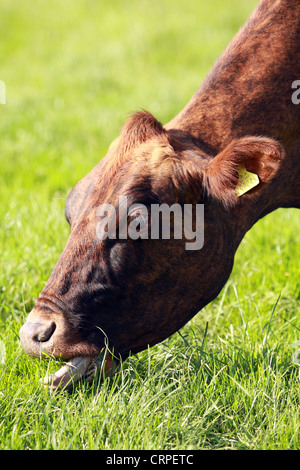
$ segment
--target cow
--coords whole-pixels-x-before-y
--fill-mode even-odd
[[[114,370],[118,362],[162,341],[177,331],[218,295],[232,272],[235,252],[247,231],[261,218],[278,208],[286,207],[300,208],[300,108],[293,99],[300,76],[300,0],[262,0],[244,26],[225,50],[188,104],[175,118],[163,126],[150,112],[140,111],[132,115],[123,126],[120,136],[112,143],[105,157],[75,186],[66,200],[65,215],[70,227],[70,236],[57,263],[20,332],[21,342],[26,353],[35,357],[48,355],[68,361],[54,376],[45,379],[45,385],[53,389],[71,386],[84,375],[92,376],[98,363],[106,374]],[[131,206],[141,205],[147,208],[154,204],[204,206],[204,244],[199,250],[186,250],[186,238],[179,239],[106,237],[97,237],[98,209],[104,204],[117,209],[120,197],[126,198]],[[242,173],[256,182],[238,193],[242,181]],[[140,233],[150,230],[151,223],[139,218]],[[133,215],[133,221],[141,212],[137,210]],[[128,213],[127,224],[132,221]]]

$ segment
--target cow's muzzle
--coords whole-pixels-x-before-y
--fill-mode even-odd
[[[82,341],[67,328],[62,315],[53,313],[49,315],[38,309],[33,309],[29,315],[26,322],[20,329],[20,337],[23,348],[28,355],[41,358],[47,356],[60,357],[69,361],[52,376],[43,379],[45,387],[52,391],[56,389],[69,388],[73,386],[80,378],[86,375],[88,381],[92,379],[97,369],[102,373],[109,374],[115,371],[117,364],[116,360],[110,351],[100,346],[93,345],[86,341]]]
[[[103,344],[93,344],[87,339],[85,340],[79,337],[78,331],[73,328],[70,328],[66,322],[62,313],[47,313],[40,309],[34,308],[30,313],[25,323],[21,328],[19,332],[21,343],[25,351],[29,356],[42,358],[41,357],[46,355],[58,358],[69,359],[80,356],[96,357],[105,345],[103,340]]]

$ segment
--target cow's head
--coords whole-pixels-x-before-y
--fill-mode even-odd
[[[105,158],[84,178],[73,189],[66,202],[66,216],[71,228],[70,237],[58,262],[20,333],[25,352],[33,356],[40,356],[41,352],[67,359],[82,357],[92,358],[97,356],[108,341],[110,350],[114,350],[115,356],[126,357],[130,351],[134,353],[163,340],[177,330],[219,293],[231,271],[237,242],[236,225],[232,224],[231,213],[238,210],[244,198],[255,198],[276,173],[283,156],[281,145],[271,139],[258,137],[246,137],[232,141],[223,151],[213,158],[202,153],[189,136],[181,135],[179,131],[167,131],[149,112],[136,113],[126,124],[120,136],[110,148]],[[151,217],[141,217],[140,207],[150,209],[153,204],[170,206],[177,204],[183,208],[184,204],[204,204],[204,243],[202,249],[187,249],[187,237],[174,238],[175,223],[171,223],[171,239],[151,239]],[[240,165],[259,176],[260,184],[239,199],[235,191],[238,184],[238,169]],[[127,197],[127,207],[136,206],[126,214],[126,228],[133,222],[141,238],[120,237],[120,197]],[[112,207],[116,215],[107,213],[107,222],[116,220],[116,236],[99,237],[100,207]],[[193,230],[198,222],[193,211]]]

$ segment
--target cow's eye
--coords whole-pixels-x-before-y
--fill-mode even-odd
[[[128,223],[129,223],[128,227],[129,235],[133,235],[137,233],[141,234],[148,231],[150,220],[150,215],[146,206],[136,204],[129,209],[128,216]],[[135,238],[134,236],[131,238]]]

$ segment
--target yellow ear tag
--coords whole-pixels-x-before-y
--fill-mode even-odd
[[[259,184],[259,177],[255,174],[248,171],[246,169],[244,166],[240,166],[238,169],[239,178],[237,186],[236,185],[235,191],[238,197],[239,197],[246,193]]]

